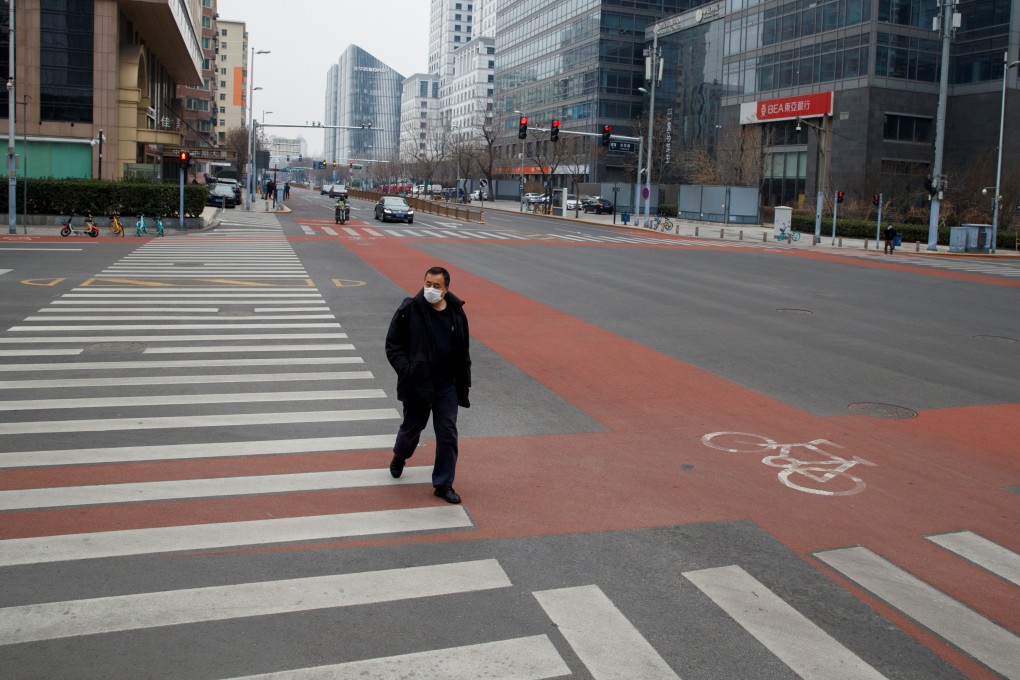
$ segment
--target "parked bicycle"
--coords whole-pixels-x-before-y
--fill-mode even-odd
[[[99,230],[91,214],[87,214],[80,227],[74,226],[73,220],[78,214],[72,213],[63,226],[60,231],[61,236],[66,237],[71,235],[80,236],[98,237]]]
[[[778,241],[783,241],[792,242],[799,241],[801,237],[801,233],[793,230],[792,227],[788,231],[786,227],[780,227],[774,234],[775,239]]]
[[[120,213],[114,212],[110,215],[110,220],[108,224],[109,229],[114,235],[124,237],[124,230],[118,219]]]
[[[673,223],[668,218],[657,215],[652,219],[651,228],[654,230],[666,232],[672,232],[674,227]]]
[[[141,214],[136,222],[136,235],[140,237],[141,236],[148,233],[145,215]],[[156,217],[156,224],[157,236],[164,236],[164,229],[161,215]]]

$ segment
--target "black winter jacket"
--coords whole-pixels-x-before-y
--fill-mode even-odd
[[[432,365],[434,357],[434,346],[431,322],[431,307],[424,297],[423,291],[419,290],[415,296],[404,299],[393,316],[386,336],[385,347],[387,358],[398,375],[397,397],[402,403],[410,397],[416,396],[431,403],[433,392],[433,380]],[[470,407],[469,392],[471,384],[471,362],[469,350],[469,332],[468,321],[463,309],[464,302],[447,290],[445,300],[452,313],[454,324],[454,350],[456,363],[454,374],[459,406]]]

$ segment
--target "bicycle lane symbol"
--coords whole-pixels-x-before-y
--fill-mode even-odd
[[[780,482],[792,489],[818,495],[841,496],[857,494],[865,489],[864,481],[849,471],[857,465],[873,466],[877,465],[857,456],[847,459],[825,450],[844,447],[825,439],[816,439],[803,443],[781,444],[765,436],[740,432],[715,432],[702,436],[702,443],[708,447],[730,453],[766,453],[779,451],[778,455],[765,455],[760,462],[771,467],[781,468],[777,475]],[[800,455],[807,459],[794,458],[790,451],[800,448],[809,452]]]

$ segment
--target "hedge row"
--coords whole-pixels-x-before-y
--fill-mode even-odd
[[[179,185],[175,184],[148,182],[75,179],[29,178],[27,186],[27,213],[35,215],[65,215],[90,213],[97,216],[108,215],[115,211],[122,215],[148,215],[177,216],[180,202]],[[184,210],[187,217],[196,217],[203,211],[208,194],[208,188],[204,185],[186,185],[184,193]],[[17,188],[17,213],[25,212],[25,206],[22,202],[25,189],[21,179]],[[0,215],[9,211],[8,192],[0,192]]]
[[[876,222],[872,220],[867,221],[845,218],[838,218],[836,236],[841,237],[863,239],[874,239],[876,234]],[[928,226],[916,224],[894,224],[894,228],[904,243],[928,243]],[[815,227],[815,215],[793,213],[792,218],[792,226],[794,230],[813,234]],[[832,232],[832,216],[822,216],[821,223],[821,232],[823,236],[830,236]],[[950,227],[939,228],[938,243],[944,245],[949,245]]]

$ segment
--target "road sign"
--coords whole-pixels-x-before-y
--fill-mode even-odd
[[[488,185],[487,179],[483,178],[479,180],[479,186],[482,188],[486,188]]]
[[[641,195],[643,199],[647,199],[649,197],[650,191],[649,193],[649,189],[646,185],[646,187],[643,187],[641,191]]]
[[[627,152],[635,152],[635,144],[632,142],[610,141],[609,148],[610,151]]]

